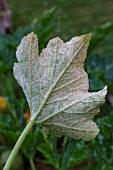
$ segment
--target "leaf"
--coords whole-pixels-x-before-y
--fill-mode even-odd
[[[60,158],[57,151],[57,137],[53,135],[48,135],[48,139],[45,135],[45,137],[42,138],[44,138],[44,142],[41,142],[39,145],[38,143],[37,150],[42,153],[42,155],[46,158],[49,163],[50,164],[56,168],[58,169],[60,163],[59,159],[60,161],[59,157]]]
[[[46,48],[41,52],[40,56],[38,56],[38,42],[37,37],[33,32],[24,37],[17,50],[16,54],[18,61],[14,66],[14,74],[19,84],[22,88],[24,92],[28,102],[30,108],[31,116],[32,121],[36,119],[36,122],[46,128],[48,132],[60,135],[66,135],[72,138],[78,139],[82,138],[86,140],[92,139],[98,134],[99,130],[97,126],[93,121],[94,116],[99,112],[99,106],[103,104],[105,100],[106,87],[102,90],[98,92],[94,93],[88,93],[88,78],[86,73],[84,70],[84,61],[86,57],[86,53],[89,43],[90,35],[85,35],[78,37],[72,38],[69,42],[65,43],[59,38],[55,38],[50,40]]]
[[[61,158],[60,159],[61,163],[60,167],[63,167],[60,169],[64,170],[68,169],[73,166],[77,165],[83,162],[83,161],[88,159],[90,155],[89,149],[85,146],[85,142],[83,140],[77,141],[70,138],[66,138],[68,139],[65,138],[64,147],[63,145],[63,150],[61,154]],[[83,151],[84,149],[84,153]]]

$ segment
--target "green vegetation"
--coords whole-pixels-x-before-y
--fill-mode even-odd
[[[57,23],[58,29],[57,27],[58,36],[67,41],[68,40],[73,37],[77,35],[79,35],[91,32],[94,27],[98,25],[99,26],[109,21],[112,21],[112,13],[113,5],[112,0],[107,1],[105,0],[94,0],[96,1],[87,0],[87,2],[83,0],[72,0],[68,1],[68,0],[63,1],[57,0],[51,1],[53,0],[39,1],[35,1],[27,0],[21,1],[9,0],[10,6],[13,11],[13,21],[14,29],[23,26],[29,25],[33,20],[33,19],[38,18],[40,14],[44,12],[46,10],[52,7],[56,7],[57,11],[56,19],[55,17],[54,19]],[[97,51],[98,49],[98,53],[103,54],[107,54],[111,55],[113,52],[113,47],[112,49],[113,40],[109,37],[113,37],[113,33],[111,33],[111,34],[101,45],[100,44],[96,50]],[[57,34],[55,34],[56,38]]]

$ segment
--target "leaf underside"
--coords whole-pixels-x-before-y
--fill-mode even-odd
[[[73,38],[69,41],[65,43],[59,38],[55,38],[49,41],[47,47],[42,51],[40,55],[38,53],[38,41],[37,37],[34,33],[30,33],[25,37],[22,40],[18,48],[16,54],[18,61],[14,66],[14,75],[19,84],[22,88],[24,92],[28,102],[30,109],[31,115],[31,119],[36,119],[36,123],[40,124],[47,129],[48,132],[60,135],[66,135],[72,138],[78,139],[82,138],[86,140],[89,140],[93,138],[98,134],[99,130],[97,126],[93,120],[94,116],[99,112],[99,108],[105,101],[105,96],[107,91],[106,87],[102,90],[98,92],[90,93],[88,91],[88,77],[84,69],[84,63],[86,56],[88,45],[89,45],[90,35],[85,35]]]

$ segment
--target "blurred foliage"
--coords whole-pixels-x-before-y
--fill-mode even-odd
[[[21,155],[19,154],[21,153],[18,153],[15,158],[12,165],[12,169],[15,170],[21,170],[19,169],[24,170],[24,163]],[[4,151],[0,157],[0,169],[2,170],[5,164],[5,163],[7,160],[10,154],[11,150],[8,150]],[[18,162],[20,163],[17,163]]]
[[[98,125],[100,128],[100,132],[96,139],[93,141],[92,150],[94,156],[97,164],[102,164],[100,165],[107,168],[104,169],[110,168],[112,166],[113,168],[113,110],[109,115],[109,116],[102,118],[97,121]]]
[[[101,56],[97,54],[98,55],[92,55],[87,58],[86,65],[86,70],[88,74],[89,78],[90,88],[91,91],[96,91],[101,89],[105,86],[107,85],[109,91],[113,91],[113,56]]]
[[[113,168],[113,111],[112,111],[109,116],[103,117],[105,118],[98,119],[98,121],[97,122],[100,129],[100,133],[99,134],[95,140],[93,140],[91,145],[90,148],[92,155],[91,153],[90,161],[89,165],[84,169],[82,170],[112,170]]]
[[[38,145],[38,149],[42,154],[48,161],[48,163],[55,167],[56,169],[65,170],[73,166],[74,165],[76,165],[87,159],[90,154],[89,155],[89,150],[87,150],[87,146],[85,146],[85,142],[81,140],[82,141],[76,141],[72,139],[65,137],[59,138],[53,135],[49,135],[48,138],[45,138],[45,143],[40,143],[42,144]],[[84,149],[84,153],[83,151]]]
[[[108,102],[108,97],[107,102],[103,105],[101,109],[100,116],[97,121],[100,128],[100,133],[97,138],[89,143],[87,143],[82,140],[76,141],[72,139],[65,137],[59,137],[52,135],[46,136],[42,130],[38,126],[34,126],[31,130],[21,148],[19,155],[22,163],[23,161],[26,167],[31,166],[31,169],[34,169],[34,163],[38,162],[51,165],[60,170],[66,170],[73,166],[77,165],[82,164],[84,160],[88,160],[88,165],[85,169],[94,170],[92,169],[101,170],[109,170],[113,169],[113,152],[113,141],[112,137],[113,127],[113,112],[111,112],[113,108]],[[59,25],[54,18],[57,10],[55,8],[51,8],[51,9],[44,12],[38,19],[34,19],[32,23],[28,26],[22,28],[18,28],[12,35],[8,35],[0,36],[0,81],[1,79],[0,86],[0,155],[3,161],[0,163],[0,167],[5,163],[3,159],[10,151],[14,145],[21,132],[22,132],[29,120],[29,115],[28,106],[25,99],[24,99],[22,91],[14,79],[13,76],[12,70],[14,62],[16,62],[15,52],[18,45],[23,37],[27,34],[32,31],[38,34],[40,51],[45,47],[47,43],[57,32],[59,29],[59,35],[61,30],[57,26]],[[109,93],[113,91],[113,56],[102,56],[97,53],[92,55],[92,53],[100,42],[103,41],[110,32],[113,31],[113,25],[112,21],[102,25],[95,28],[92,32],[92,37],[90,45],[88,52],[88,56],[85,64],[85,68],[88,74],[89,78],[90,87],[89,91],[97,91],[101,89],[106,85],[108,86],[108,91]],[[26,162],[29,161],[29,164]],[[23,163],[21,164],[23,167]]]
[[[7,105],[7,110],[5,113],[1,111],[0,118],[0,153],[1,157],[3,157],[3,153],[12,149],[17,140],[24,128],[25,128],[27,120],[25,117],[25,112],[26,104],[24,100],[23,99],[19,100],[18,101],[11,97],[6,99]],[[31,129],[31,132],[33,133],[29,133],[21,149],[21,153],[20,153],[22,161],[23,161],[23,157],[24,159],[28,159],[30,164],[31,164],[31,160],[33,162],[34,157],[37,151],[37,145],[39,145],[41,141],[42,144],[44,134],[42,132],[38,127],[36,129],[35,125],[33,129]],[[3,162],[5,163],[4,160]],[[32,142],[32,146],[31,144]],[[20,163],[21,165],[21,162]]]
[[[108,22],[104,24],[103,25],[94,27],[93,31],[91,33],[92,37],[90,43],[90,45],[88,49],[88,54],[92,53],[92,52],[99,44],[102,40],[106,38],[109,33],[113,31],[113,23],[112,22]]]
[[[49,40],[55,32],[57,25],[57,24],[53,19],[55,15],[56,11],[56,10],[54,7],[44,12],[38,19],[34,19],[30,25],[22,28],[18,28],[12,35],[0,35],[0,60],[2,60],[2,62],[0,64],[0,68],[3,67],[5,67],[4,69],[12,69],[14,62],[16,62],[16,56],[15,58],[16,50],[16,49],[20,42],[23,37],[29,33],[33,31],[34,32],[38,35],[38,38],[40,46],[40,50],[42,50],[46,45]],[[4,66],[2,64],[6,64],[6,67]]]

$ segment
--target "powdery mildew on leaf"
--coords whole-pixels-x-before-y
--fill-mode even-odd
[[[99,108],[105,101],[105,96],[107,91],[105,87],[102,91],[92,93],[88,92],[88,77],[84,69],[84,63],[86,56],[88,45],[89,45],[90,35],[85,35],[73,38],[65,44],[60,38],[55,38],[49,41],[47,48],[44,49],[39,56],[38,51],[38,41],[37,36],[33,33],[31,33],[22,39],[21,43],[18,48],[16,54],[18,61],[14,66],[14,73],[15,77],[19,84],[22,88],[25,94],[30,108],[31,114],[31,119],[36,118],[36,122],[47,128],[48,132],[60,135],[66,135],[72,138],[78,139],[82,138],[86,140],[89,140],[93,138],[98,134],[99,130],[97,126],[93,121],[94,116],[99,112]]]

